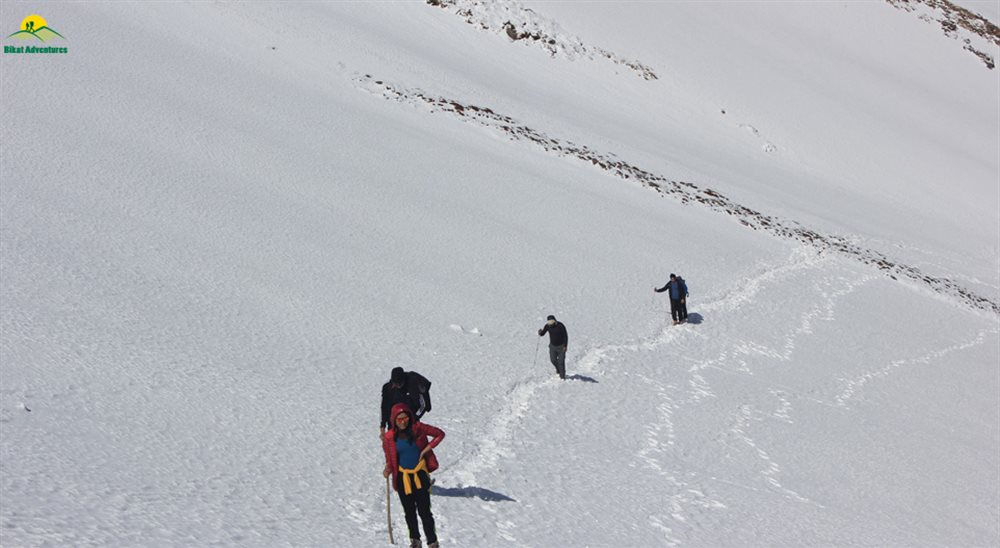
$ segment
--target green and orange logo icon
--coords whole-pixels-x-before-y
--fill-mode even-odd
[[[48,26],[44,18],[38,15],[30,15],[21,22],[21,30],[9,35],[8,38],[24,40],[37,40],[43,42],[47,42],[57,38],[66,39],[60,33]]]

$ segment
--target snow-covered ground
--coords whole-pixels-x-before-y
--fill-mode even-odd
[[[0,67],[0,546],[158,546],[380,546],[387,543],[382,455],[377,436],[379,390],[395,365],[431,378],[435,407],[425,420],[446,430],[432,500],[444,546],[998,546],[1000,542],[1000,75],[977,52],[998,59],[997,40],[941,25],[940,10],[920,2],[453,2],[419,2],[61,2],[0,4],[0,29],[5,37],[34,12],[62,35],[67,54],[2,54]],[[570,335],[567,382],[557,379],[535,332],[550,313],[566,323]],[[671,327],[668,299],[653,292],[674,271],[690,284],[690,323]],[[962,2],[997,24],[998,2]],[[406,536],[399,503],[392,497],[396,542]]]

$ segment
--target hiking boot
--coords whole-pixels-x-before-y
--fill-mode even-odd
[[[422,547],[422,543],[421,539],[417,538],[419,539],[410,539],[410,548],[420,548]]]
[[[439,542],[435,541],[435,542],[428,544],[427,548],[439,548]]]

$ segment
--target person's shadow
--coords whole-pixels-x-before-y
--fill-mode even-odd
[[[451,488],[435,485],[432,489],[432,494],[436,496],[471,498],[477,498],[485,501],[496,502],[505,502],[503,501],[517,502],[516,500],[500,493],[477,487],[463,487]]]
[[[685,323],[697,325],[702,323],[704,319],[702,315],[698,313],[689,313],[689,314]]]
[[[566,380],[577,380],[589,383],[598,383],[598,381],[590,377],[582,375],[576,374],[566,376]]]

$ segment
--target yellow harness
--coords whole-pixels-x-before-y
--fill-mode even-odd
[[[406,495],[412,494],[411,477],[412,475],[417,490],[422,489],[422,483],[417,472],[422,471],[427,472],[426,463],[424,459],[421,459],[416,467],[412,469],[406,469],[399,465],[399,470],[402,474],[404,491]]]

